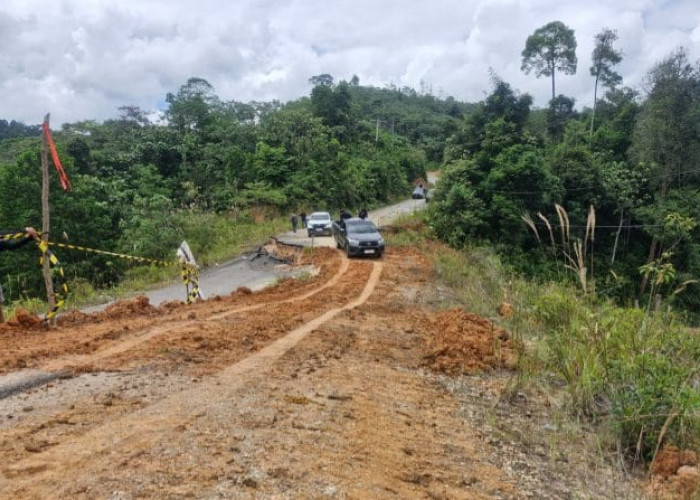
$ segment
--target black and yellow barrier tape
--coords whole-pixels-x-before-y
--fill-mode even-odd
[[[42,254],[39,264],[43,264],[43,259],[48,258],[52,271],[52,276],[56,276],[60,279],[54,281],[54,291],[55,305],[46,314],[45,321],[49,321],[54,318],[60,308],[65,306],[69,290],[64,270],[58,259],[48,246],[52,246],[110,256],[154,265],[165,266],[180,264],[182,268],[181,275],[187,291],[187,304],[191,304],[201,297],[199,286],[199,268],[189,263],[176,260],[168,261],[142,257],[96,249],[72,244],[45,241],[36,237],[37,245]],[[31,235],[25,232],[0,235],[0,241],[7,241],[23,239]]]
[[[52,280],[54,280],[54,305],[46,314],[44,320],[48,322],[52,320],[60,309],[64,307],[68,296],[69,290],[63,267],[53,252],[49,248],[49,243],[39,238],[36,238],[37,245],[42,253],[39,264],[43,264],[43,259],[48,259],[52,272]],[[57,275],[59,280],[53,278]]]
[[[198,282],[199,280],[199,271],[196,267],[186,263],[182,263],[182,273],[181,275],[187,291],[187,298],[186,303],[189,304],[196,302],[201,296]]]
[[[82,251],[90,253],[112,256],[124,259],[129,260],[156,265],[167,266],[177,263],[177,261],[168,261],[142,257],[108,251],[75,245],[66,243],[54,242],[49,242],[49,245],[64,248]]]
[[[25,232],[18,232],[20,233],[16,233],[6,234],[0,235],[0,241],[8,241],[16,239],[23,239],[29,236],[29,234]]]
[[[177,260],[168,261],[130,255],[65,243],[55,242],[50,242],[49,245],[69,249],[110,256],[158,266],[168,266],[180,263],[182,270],[181,276],[186,287],[187,293],[186,303],[191,304],[201,297],[198,281],[199,281],[199,271],[197,267],[191,264]]]
[[[43,265],[44,259],[48,259],[50,265],[54,291],[54,306],[46,314],[44,320],[47,322],[54,318],[58,310],[65,305],[69,290],[63,268],[55,254],[48,248],[48,243],[39,238],[35,238],[38,247],[42,254],[39,260],[40,265]],[[8,234],[0,235],[0,241],[8,241],[24,239],[32,236],[26,232],[19,232]]]

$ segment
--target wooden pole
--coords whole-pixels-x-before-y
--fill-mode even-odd
[[[42,140],[41,158],[42,170],[42,235],[41,237],[43,241],[48,241],[49,237],[50,223],[49,196],[49,168],[48,151],[49,149],[47,136],[44,132]],[[43,272],[45,283],[49,310],[53,309],[55,305],[55,298],[49,260],[45,258],[43,261]],[[50,114],[46,114],[44,121],[48,127],[50,118]]]

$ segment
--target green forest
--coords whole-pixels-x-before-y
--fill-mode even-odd
[[[444,143],[456,130],[470,106],[405,89],[362,87],[356,79],[335,83],[329,74],[310,79],[311,95],[290,103],[222,102],[206,80],[192,77],[175,92],[164,97],[167,105],[162,124],[151,122],[146,111],[127,104],[119,109],[119,118],[99,123],[92,121],[66,124],[52,134],[74,190],[64,193],[52,172],[51,240],[152,258],[171,258],[183,237],[188,239],[198,254],[222,238],[221,231],[235,232],[263,220],[301,210],[371,207],[410,195],[413,179],[424,177],[427,165],[440,163]],[[0,120],[0,218],[7,229],[41,225],[41,128]],[[41,296],[42,278],[36,267],[36,252],[24,251],[0,254],[0,274],[7,297]],[[117,284],[130,263],[105,257],[60,252],[70,280],[85,280],[96,288]]]
[[[628,89],[615,69],[624,57],[615,47],[616,32],[604,28],[596,37],[589,70],[596,98],[590,106],[556,92],[555,75],[576,73],[578,64],[574,32],[557,20],[535,31],[526,41],[522,56],[522,71],[551,81],[552,98],[547,107],[533,108],[533,99],[492,73],[489,94],[479,103],[465,103],[408,88],[363,86],[357,76],[339,82],[326,73],[309,78],[309,95],[287,103],[222,101],[207,80],[194,77],[164,97],[166,107],[161,117],[127,103],[119,109],[119,117],[99,123],[92,121],[64,124],[53,135],[75,190],[63,193],[55,177],[52,181],[52,239],[152,258],[170,257],[181,238],[192,238],[198,251],[215,242],[222,218],[240,226],[299,210],[371,207],[409,196],[414,180],[425,178],[427,169],[443,172],[426,218],[436,236],[458,249],[478,242],[493,245],[516,270],[541,279],[562,279],[625,304],[668,303],[683,311],[700,311],[700,228],[700,140],[700,70],[681,48],[648,69],[643,89]],[[40,225],[40,127],[0,119],[0,218],[5,229]],[[0,276],[9,299],[40,295],[41,281],[32,251],[0,256]],[[128,264],[101,256],[70,256],[70,278],[84,280],[96,287],[118,284]]]

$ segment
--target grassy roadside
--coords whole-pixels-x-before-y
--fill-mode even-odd
[[[177,220],[182,238],[188,242],[201,267],[206,267],[231,259],[255,248],[266,240],[269,236],[282,232],[286,227],[286,219],[280,218],[258,222],[245,218],[233,219],[225,215],[196,213],[184,215]],[[88,281],[79,279],[69,282],[70,293],[67,302],[66,309],[84,307],[130,296],[137,292],[180,281],[180,267],[175,265],[166,267],[160,266],[135,266],[128,269],[122,281],[114,287],[99,289],[94,288]],[[16,310],[21,308],[43,316],[47,309],[46,302],[38,299],[25,299],[14,302],[4,309],[6,319],[12,318]],[[174,259],[176,248],[172,248],[172,254]]]
[[[458,252],[433,240],[427,227],[419,216],[402,219],[387,237],[388,245],[416,245],[432,256],[436,285],[441,291],[441,307],[461,307],[496,321],[524,345],[517,374],[509,391],[514,394],[522,390],[535,390],[543,393],[546,400],[553,403],[550,409],[554,420],[564,418],[578,430],[584,426],[593,430],[595,445],[600,456],[620,467],[635,467],[644,470],[663,446],[669,444],[688,450],[700,451],[700,334],[684,325],[682,319],[669,310],[658,311],[620,307],[593,295],[584,296],[577,288],[562,283],[525,280],[505,267],[492,248],[475,246]]]

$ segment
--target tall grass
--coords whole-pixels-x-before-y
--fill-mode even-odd
[[[253,249],[262,243],[269,237],[287,229],[286,220],[279,218],[271,219],[257,222],[245,217],[232,218],[221,214],[183,212],[177,218],[178,225],[181,227],[184,239],[188,241],[193,252],[201,265],[209,265],[229,259],[242,253]]]
[[[611,442],[627,456],[636,460],[650,461],[662,443],[671,443],[681,447],[697,449],[700,445],[700,366],[700,337],[697,332],[686,327],[671,313],[646,314],[644,310],[621,308],[608,303],[598,303],[582,298],[570,290],[562,289],[553,293],[544,294],[535,302],[534,317],[546,333],[543,364],[565,384],[571,411],[590,418],[610,431]]]
[[[559,265],[559,253],[563,258],[565,268],[574,272],[584,293],[595,290],[595,282],[593,278],[593,266],[594,262],[592,250],[592,246],[595,240],[596,216],[594,207],[590,205],[586,223],[585,234],[583,238],[572,238],[570,221],[566,210],[560,205],[554,204],[559,222],[560,244],[556,243],[553,227],[547,218],[540,211],[536,216],[543,221],[549,233],[551,247],[554,257]],[[525,214],[520,217],[533,232],[538,242],[542,247],[542,240],[535,222],[529,214]],[[587,259],[590,249],[590,259]]]
[[[539,283],[521,278],[503,265],[498,255],[490,247],[476,246],[458,251],[434,242],[430,247],[437,286],[451,291],[444,299],[446,307],[457,304],[483,316],[493,318],[524,343],[526,349],[519,364],[521,371],[519,382],[548,388],[554,396],[563,395],[564,407],[573,417],[588,419],[600,433],[602,443],[612,450],[618,450],[627,458],[647,464],[662,444],[667,443],[696,450],[700,448],[700,333],[683,325],[682,319],[667,311],[653,311],[619,307],[592,294],[580,293],[587,288],[578,289],[570,284],[553,282]],[[507,318],[498,318],[498,307],[504,300],[512,304],[513,314]],[[594,222],[589,219],[587,242],[591,241]],[[395,238],[410,241],[423,229],[411,236],[397,234]],[[591,265],[588,259],[580,259],[580,265],[587,268]],[[566,238],[566,222],[561,222],[563,237]],[[584,256],[582,243],[580,256]]]
[[[267,238],[282,231],[286,222],[280,218],[256,222],[243,216],[234,219],[222,214],[195,212],[181,212],[176,218],[176,222],[201,267],[213,265],[240,255],[255,248],[265,242]],[[161,267],[157,266],[138,266],[128,270],[123,281],[111,290],[113,297],[123,297],[139,290],[144,290],[163,283],[180,280],[180,270],[178,266]],[[173,258],[177,248],[172,248]]]

